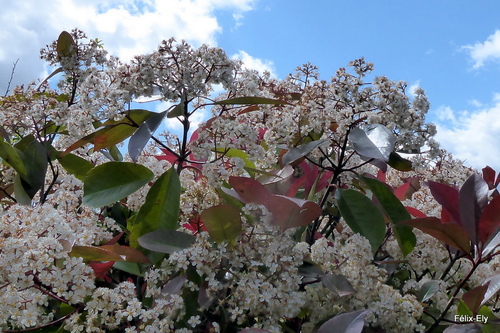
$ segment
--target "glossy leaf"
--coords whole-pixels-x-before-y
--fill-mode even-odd
[[[473,242],[473,244],[478,244],[479,239],[478,230],[480,218],[482,213],[488,202],[488,184],[477,174],[475,173],[469,177],[460,190],[458,203],[461,222],[462,225],[467,232],[470,238]]]
[[[412,251],[416,244],[416,238],[411,228],[405,225],[399,225],[400,222],[410,220],[411,216],[403,205],[386,184],[383,183],[376,179],[366,177],[362,177],[363,181],[366,183],[389,218],[393,226],[393,230],[401,250],[404,256],[408,255]]]
[[[315,149],[330,141],[327,139],[321,139],[323,140],[312,141],[290,149],[284,154],[282,158],[282,162],[283,166],[290,164],[296,161],[305,156]]]
[[[128,149],[129,155],[134,162],[136,162],[139,156],[149,140],[159,126],[162,122],[167,112],[168,111],[164,111],[153,115],[140,125],[136,132],[131,136],[128,145]]]
[[[86,177],[88,173],[94,166],[91,162],[73,154],[68,154],[63,157],[59,157],[58,160],[59,162],[67,172],[73,175],[78,179],[83,181]]]
[[[482,254],[484,256],[489,255],[490,253],[496,249],[497,249],[500,244],[500,232],[497,232],[489,242],[487,242],[486,246],[483,247]]]
[[[129,229],[130,233],[130,244],[135,247],[138,245],[137,240],[140,236],[159,229],[168,230],[175,230],[179,227],[178,223],[178,219],[180,200],[180,194],[181,188],[180,181],[175,169],[172,167],[159,177],[149,190],[145,202],[140,209],[133,223]]]
[[[239,210],[232,206],[223,204],[221,205],[211,207],[201,212],[200,216],[210,236],[215,242],[220,243],[225,241],[231,243],[240,235],[242,230],[241,219]]]
[[[483,286],[487,286],[488,287],[484,295],[481,305],[483,305],[488,302],[491,298],[498,294],[500,290],[500,274],[496,274],[488,278],[483,282]]]
[[[321,281],[326,288],[332,291],[336,294],[341,297],[349,295],[354,293],[355,291],[351,284],[345,276],[333,273],[329,273],[324,275],[321,279]]]
[[[124,261],[124,258],[120,255],[110,250],[98,247],[90,246],[82,246],[74,245],[72,251],[68,254],[73,257],[80,257],[87,261]]]
[[[425,302],[435,295],[439,290],[439,285],[440,281],[435,280],[431,280],[424,283],[421,287],[417,294],[417,299],[421,302]]]
[[[479,221],[479,239],[483,245],[486,245],[492,238],[495,235],[500,231],[500,196],[496,196],[488,204],[483,211]]]
[[[360,192],[351,189],[345,190],[340,188],[337,192],[338,196],[337,200],[339,209],[345,221],[353,231],[360,234],[368,239],[372,248],[372,251],[375,253],[384,240],[386,229],[385,220],[379,209],[370,199]]]
[[[160,229],[148,233],[138,238],[138,243],[144,248],[148,250],[162,253],[166,253],[171,254],[178,251],[188,248],[193,244],[196,238],[193,236],[183,232],[172,230],[164,230]]]
[[[402,222],[404,224],[418,229],[430,235],[446,244],[462,251],[468,254],[471,251],[470,240],[467,233],[460,224],[443,224],[438,218],[432,217],[427,218],[413,219],[413,220]]]
[[[380,160],[387,162],[389,161],[390,155],[394,150],[395,144],[395,135],[386,127],[379,124],[368,124],[362,127],[356,127],[352,129],[349,134],[349,139],[357,153],[365,157]]]
[[[364,325],[364,320],[369,310],[362,310],[353,312],[341,314],[336,316],[322,324],[316,333],[329,333],[333,332],[338,333],[361,333],[363,329]]]
[[[126,162],[109,162],[93,168],[85,179],[84,184],[84,192],[83,203],[91,207],[96,208],[109,205],[135,192],[153,178],[154,174],[146,167],[132,163]]]
[[[215,102],[212,104],[219,105],[235,105],[258,104],[265,104],[276,105],[291,104],[285,101],[261,97],[253,97],[247,96],[245,97],[241,97],[233,98]]]

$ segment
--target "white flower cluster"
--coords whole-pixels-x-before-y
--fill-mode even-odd
[[[373,257],[371,247],[367,239],[357,234],[350,235],[348,233],[337,234],[334,241],[331,245],[324,237],[316,241],[311,247],[311,259],[318,264],[327,272],[331,272],[345,276],[355,290],[355,294],[339,297],[324,287],[316,285],[306,287],[308,297],[306,307],[310,308],[311,318],[311,323],[317,322],[331,316],[332,312],[348,312],[367,308],[371,310],[367,317],[367,322],[376,327],[382,327],[388,332],[424,332],[424,327],[417,322],[423,312],[423,307],[413,294],[403,294],[386,283],[387,275],[386,271],[372,263]]]
[[[130,66],[127,66],[127,88],[134,96],[150,96],[160,94],[167,101],[174,101],[179,99],[185,91],[189,101],[197,97],[208,97],[212,85],[220,84],[227,89],[233,80],[236,63],[228,58],[223,50],[204,45],[197,49],[193,49],[185,40],[178,43],[172,38],[162,42],[157,51],[143,56],[137,56]]]
[[[0,287],[3,291],[0,295],[0,311],[2,318],[0,326],[27,328],[46,322],[52,319],[49,309],[49,302],[51,298],[60,299],[70,304],[77,304],[83,302],[85,298],[94,291],[94,274],[92,268],[88,266],[79,258],[69,256],[67,246],[74,243],[81,245],[88,245],[110,237],[110,233],[103,230],[93,218],[85,211],[77,215],[73,210],[66,211],[55,209],[48,205],[34,207],[19,205],[14,205],[0,214]]]
[[[161,288],[166,278],[174,272],[187,272],[192,269],[207,282],[205,291],[209,300],[205,307],[218,306],[224,306],[227,310],[231,320],[240,325],[248,325],[252,320],[254,327],[279,332],[279,323],[282,317],[293,317],[298,314],[305,301],[304,294],[298,290],[300,281],[298,269],[308,251],[307,247],[300,247],[285,234],[270,234],[270,229],[259,224],[251,228],[246,226],[246,231],[235,245],[220,244],[215,248],[207,233],[198,234],[195,244],[189,248],[172,254],[163,264],[163,268],[150,271],[147,276],[148,284],[148,295],[158,297],[162,295]],[[198,290],[188,279],[183,288]]]

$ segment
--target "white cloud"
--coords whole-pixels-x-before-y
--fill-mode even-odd
[[[255,0],[89,0],[85,1],[71,0],[52,0],[41,3],[37,0],[10,1],[0,0],[2,29],[0,33],[0,95],[4,94],[14,61],[19,60],[13,84],[25,83],[41,77],[45,74],[44,65],[39,58],[39,50],[57,38],[61,31],[70,30],[76,27],[85,31],[90,38],[99,38],[110,53],[118,56],[124,60],[128,60],[134,55],[152,51],[164,39],[170,38],[185,39],[196,46],[205,43],[216,45],[216,35],[222,31],[214,12],[224,10],[238,19],[239,25],[244,12],[251,10]]]
[[[257,71],[262,73],[266,71],[270,73],[272,77],[277,77],[275,71],[275,67],[273,62],[268,60],[262,59],[257,58],[253,57],[246,52],[240,50],[238,53],[232,56],[232,59],[238,59],[242,61],[244,68],[257,70]]]
[[[456,112],[450,108],[445,106],[440,107],[437,111],[438,118],[436,139],[440,142],[441,146],[453,154],[454,157],[465,161],[465,164],[480,169],[488,165],[494,168],[495,170],[500,171],[500,146],[499,142],[500,134],[500,100],[493,99],[493,105],[470,112],[468,111]]]
[[[473,68],[477,69],[484,66],[485,62],[492,60],[500,60],[500,30],[496,30],[494,34],[490,35],[487,40],[482,43],[478,42],[472,45],[466,45],[461,48],[468,50],[472,59],[474,63]]]
[[[415,96],[415,93],[417,89],[421,88],[420,83],[420,82],[418,79],[416,82],[409,86],[409,93],[413,96]]]

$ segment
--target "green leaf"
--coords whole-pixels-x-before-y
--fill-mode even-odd
[[[183,232],[172,230],[156,230],[139,237],[138,242],[142,247],[148,250],[158,252],[171,254],[178,251],[188,248],[193,244],[196,238],[193,236]]]
[[[247,96],[245,97],[240,97],[219,101],[215,102],[212,104],[219,105],[236,105],[259,104],[267,104],[276,105],[291,104],[285,101],[261,97],[253,97]]]
[[[139,237],[148,233],[159,229],[168,230],[175,230],[179,227],[178,223],[178,219],[180,200],[180,195],[181,185],[176,170],[172,167],[161,176],[157,180],[152,186],[148,193],[144,204],[139,211],[134,221],[129,225],[130,235],[130,242],[131,246],[136,247],[140,244],[137,241]]]
[[[139,263],[120,261],[118,261],[114,263],[113,267],[115,268],[134,275],[139,276],[144,276],[143,272],[142,272]]]
[[[44,185],[46,173],[48,165],[48,158],[47,151],[44,145],[35,139],[27,143],[27,141],[20,145],[23,149],[21,157],[26,170],[26,174],[25,178],[21,177],[22,181],[21,183],[24,189],[31,199],[33,198],[40,188]]]
[[[126,162],[108,162],[92,169],[88,174],[84,181],[84,192],[83,203],[91,207],[96,208],[109,205],[135,192],[153,178],[154,173],[144,166]]]
[[[25,205],[31,205],[31,198],[33,197],[30,197],[25,189],[26,183],[23,187],[23,181],[19,175],[20,174],[17,174],[14,179],[14,195],[17,202],[17,203]]]
[[[76,52],[76,48],[75,50],[76,45],[74,40],[70,33],[66,32],[68,31],[64,31],[60,33],[60,34],[57,41],[56,50],[59,57],[66,57],[73,53],[74,52]]]
[[[409,160],[402,157],[398,154],[395,152],[391,152],[389,156],[388,165],[389,165],[393,168],[399,171],[409,171],[413,170],[413,163]]]
[[[411,216],[403,205],[386,184],[383,183],[376,179],[366,177],[362,177],[363,181],[367,184],[369,188],[375,196],[392,223],[394,233],[402,252],[405,257],[412,251],[416,244],[416,238],[411,228],[405,225],[399,225],[400,222],[406,221],[411,219]]]
[[[84,159],[76,155],[72,154],[68,154],[63,157],[59,157],[58,160],[59,162],[67,172],[75,176],[77,179],[84,180],[90,170],[94,168],[94,166],[91,162]]]
[[[337,202],[342,216],[351,229],[355,232],[360,234],[368,239],[372,248],[373,254],[377,251],[384,239],[386,231],[386,227],[384,218],[380,211],[371,200],[360,192],[350,189],[346,190],[339,188]]]
[[[8,143],[0,139],[0,157],[3,161],[15,169],[20,176],[25,179],[27,178],[26,168],[25,167],[22,158],[22,152],[18,149],[12,146]]]
[[[240,213],[239,210],[232,206],[223,204],[221,205],[211,207],[201,212],[200,216],[209,234],[214,241],[218,243],[225,241],[231,243],[240,235],[242,230]]]
[[[134,109],[126,112],[127,116],[121,120],[116,120],[110,119],[101,125],[104,127],[90,134],[79,140],[66,149],[61,155],[62,156],[89,143],[94,143],[94,149],[97,150],[108,148],[113,146],[123,141],[132,135],[142,123],[157,113],[141,109]]]
[[[124,258],[118,254],[110,250],[98,247],[90,246],[82,246],[74,245],[72,251],[68,254],[72,257],[80,257],[87,261],[124,261]]]
[[[107,149],[109,153],[109,154],[113,161],[117,161],[119,162],[123,161],[123,157],[119,149],[116,145],[115,145],[108,148]]]
[[[424,283],[420,289],[417,293],[417,299],[421,302],[425,302],[428,300],[438,292],[439,292],[439,285],[440,281],[435,280],[431,280]]]
[[[324,286],[328,289],[332,291],[336,294],[341,297],[353,294],[355,291],[351,284],[345,276],[333,273],[329,273],[322,276],[321,281]]]
[[[116,243],[112,245],[104,245],[99,247],[99,248],[111,251],[121,256],[124,261],[138,263],[149,263],[148,258],[141,252],[131,247],[127,246],[120,245]]]
[[[184,102],[180,102],[180,103],[176,105],[173,109],[168,112],[167,117],[168,118],[173,118],[181,116],[185,114]]]

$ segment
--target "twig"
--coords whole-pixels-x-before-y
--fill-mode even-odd
[[[11,73],[10,78],[8,82],[7,88],[5,93],[4,96],[5,97],[7,96],[10,90],[11,83],[12,83],[15,71],[17,64],[20,59],[19,57],[13,64],[13,67]]]

